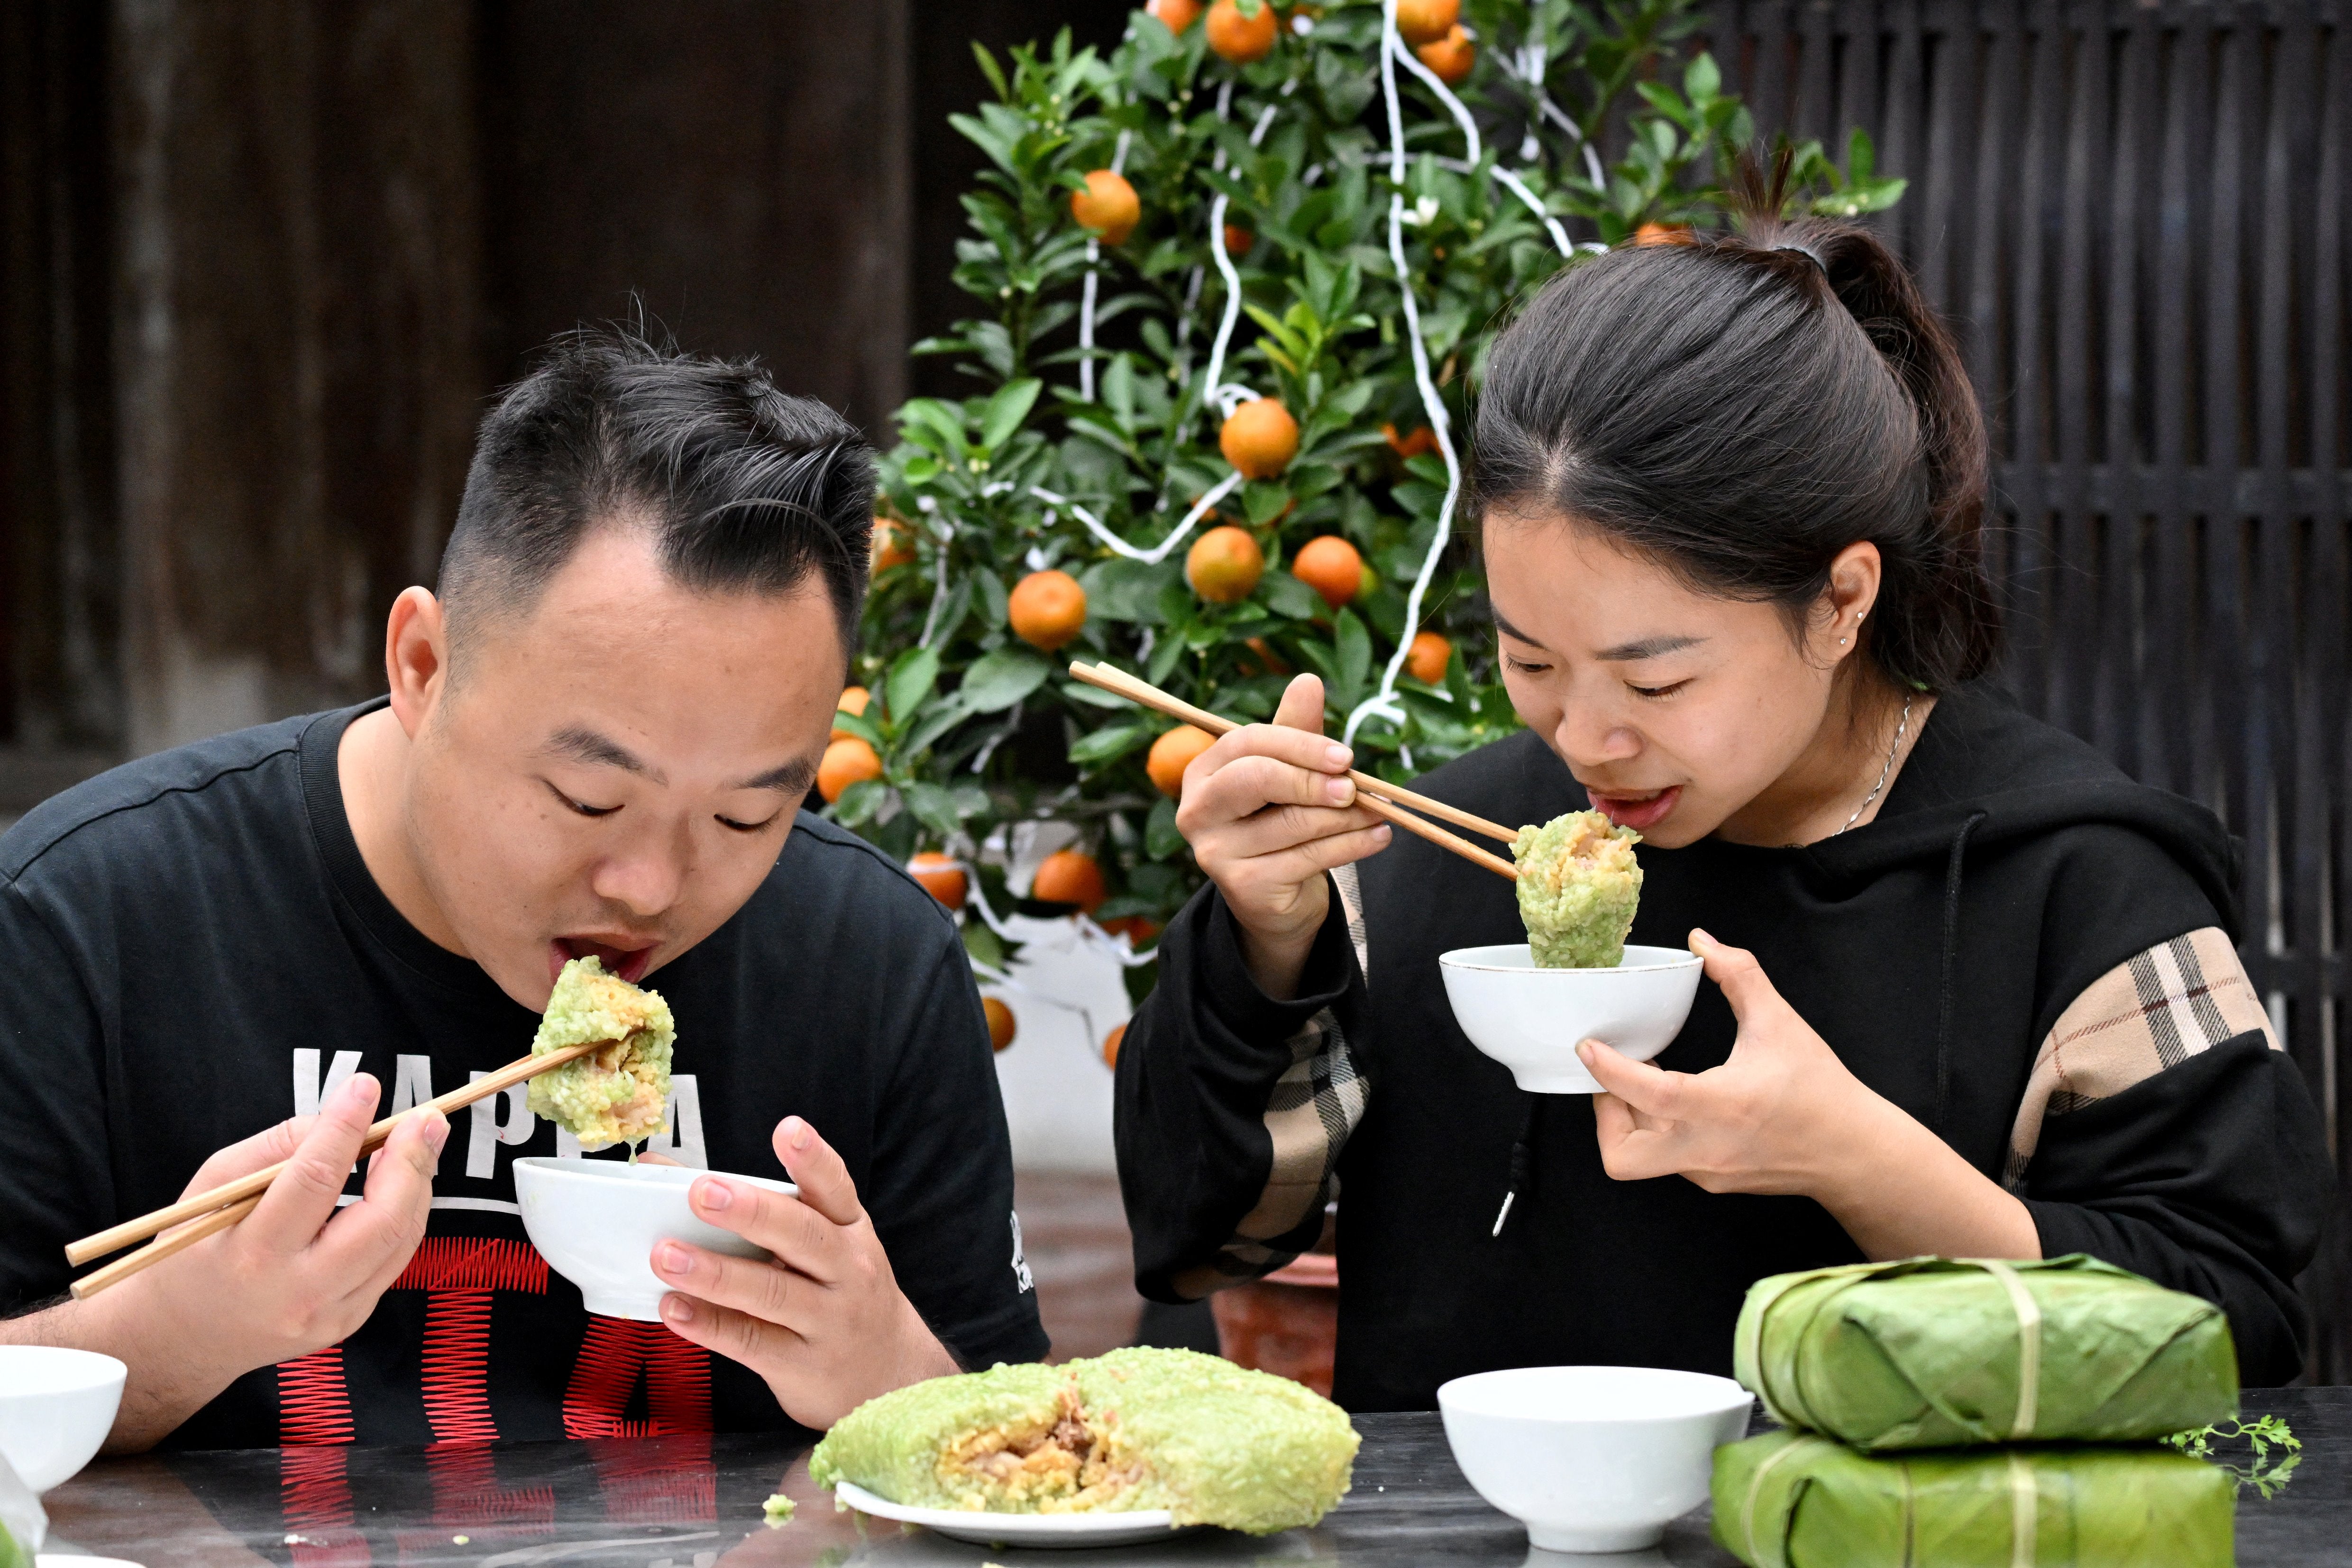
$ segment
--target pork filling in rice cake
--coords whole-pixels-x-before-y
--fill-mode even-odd
[[[1192,1352],[1138,1347],[1059,1366],[1000,1365],[987,1372],[933,1379],[870,1400],[835,1426],[812,1456],[812,1477],[829,1489],[844,1479],[906,1506],[1015,1513],[1129,1512],[1167,1509],[1178,1525],[1205,1523],[1262,1534],[1316,1522],[1346,1493],[1358,1439],[1343,1411],[1299,1385]]]
[[[667,1130],[666,1110],[675,1036],[671,1009],[659,995],[605,972],[597,956],[571,959],[560,973],[532,1046],[533,1057],[591,1041],[603,1042],[598,1049],[530,1079],[527,1107],[571,1131],[586,1149],[636,1143]]]
[[[1633,851],[1641,837],[1634,830],[1613,824],[1599,810],[1567,813],[1540,826],[1522,826],[1511,850],[1517,867],[1517,895],[1535,964],[1548,967],[1613,967],[1620,964],[1639,900],[1643,873]]]

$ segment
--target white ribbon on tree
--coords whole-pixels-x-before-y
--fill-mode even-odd
[[[1242,307],[1242,292],[1239,277],[1224,242],[1224,222],[1228,208],[1228,196],[1220,192],[1213,202],[1209,221],[1209,238],[1213,259],[1228,292],[1210,356],[1202,393],[1202,408],[1213,407],[1219,377]]]
[[[1210,358],[1202,392],[1203,409],[1216,404],[1223,364],[1242,307],[1241,283],[1225,243],[1225,220],[1229,206],[1227,195],[1220,192],[1213,202],[1208,226],[1212,256],[1228,293]],[[1259,146],[1276,117],[1276,105],[1266,105],[1247,139],[1253,148]],[[1223,160],[1220,152],[1216,165],[1222,170]]]
[[[1539,33],[1525,46],[1516,62],[1507,51],[1496,54],[1506,73],[1514,76],[1529,89],[1536,110],[1524,136],[1520,154],[1523,162],[1531,162],[1539,150],[1535,126],[1546,119],[1559,125],[1580,148],[1589,176],[1595,187],[1606,187],[1605,174],[1595,149],[1585,138],[1580,127],[1549,99],[1544,78],[1549,61]]]
[[[1449,416],[1433,379],[1402,242],[1406,152],[1394,65],[1404,58],[1433,86],[1464,128],[1472,162],[1476,162],[1480,148],[1474,120],[1443,84],[1405,50],[1397,31],[1397,0],[1384,0],[1381,49],[1381,79],[1389,124],[1391,194],[1389,215],[1389,251],[1396,274],[1415,381],[1431,429],[1447,470],[1448,481],[1431,543],[1407,598],[1405,624],[1377,690],[1349,713],[1341,739],[1350,745],[1365,719],[1377,716],[1401,725],[1406,717],[1396,695],[1396,685],[1419,628],[1425,594],[1449,539],[1462,484],[1462,466],[1452,439]]]
[[[1100,240],[1090,237],[1087,250],[1087,269],[1083,284],[1079,324],[1079,372],[1081,398],[1092,402],[1095,393],[1094,348]],[[1123,176],[1123,165],[1130,146],[1131,131],[1121,130],[1116,144],[1109,172]]]
[[[1080,946],[1101,952],[1125,967],[1136,967],[1156,962],[1156,954],[1138,955],[1131,939],[1124,934],[1112,935],[1084,912],[1071,915]],[[1024,942],[1005,919],[995,914],[983,891],[977,864],[959,859],[955,865],[966,874],[968,895],[985,925],[1003,941]],[[1017,986],[1004,972],[974,960],[973,967],[989,978]],[[1076,1006],[1024,988],[1030,994],[1076,1011]]]
[[[1042,486],[1031,486],[1030,494],[1051,506],[1067,509],[1097,540],[1120,556],[1147,564],[1156,564],[1166,558],[1204,516],[1243,482],[1243,476],[1236,471],[1212,487],[1192,507],[1176,527],[1158,545],[1146,549],[1120,538],[1086,507]]]
[[[1212,205],[1208,232],[1212,253],[1228,293],[1213,348],[1202,394],[1203,408],[1216,408],[1229,415],[1231,404],[1257,395],[1244,385],[1220,383],[1224,361],[1241,309],[1243,289],[1223,237],[1229,199],[1220,192]],[[1154,547],[1138,547],[1118,537],[1087,507],[1040,486],[1031,486],[1031,495],[1051,506],[1066,508],[1102,544],[1122,557],[1148,564],[1161,562],[1205,516],[1244,480],[1238,470],[1218,483],[1197,500],[1174,528]],[[1080,389],[1082,397],[1092,402],[1094,392],[1093,360],[1097,245],[1090,240],[1080,315]],[[1249,145],[1259,146],[1276,117],[1276,105],[1266,105],[1248,135]],[[1114,154],[1113,172],[1120,172],[1130,144],[1130,133],[1122,131]],[[1233,82],[1229,78],[1221,92],[1216,112],[1222,120],[1229,111]],[[1215,162],[1222,169],[1224,158],[1221,151]]]
[[[1420,627],[1427,591],[1448,543],[1463,483],[1462,461],[1452,438],[1450,417],[1433,381],[1403,247],[1403,185],[1408,165],[1395,68],[1402,62],[1435,96],[1464,134],[1466,158],[1441,160],[1444,166],[1463,173],[1475,173],[1484,148],[1474,117],[1441,78],[1405,46],[1396,27],[1396,0],[1383,0],[1381,80],[1390,135],[1391,197],[1389,217],[1389,251],[1398,283],[1417,390],[1449,477],[1434,535],[1408,595],[1404,628],[1376,691],[1349,713],[1342,737],[1350,743],[1365,720],[1376,716],[1402,725],[1405,718],[1395,687]],[[1227,293],[1202,383],[1202,407],[1229,417],[1236,402],[1256,395],[1245,387],[1220,382],[1244,301],[1241,281],[1224,238],[1230,199],[1221,191],[1211,204],[1208,225],[1209,250]],[[1244,479],[1237,471],[1210,488],[1155,547],[1139,547],[1120,538],[1087,507],[1041,486],[1030,486],[1033,497],[1068,512],[1103,545],[1122,558],[1157,565]],[[1079,319],[1081,398],[1093,401],[1099,242],[1089,240]],[[1572,257],[1580,248],[1521,176],[1497,164],[1487,171],[1542,221],[1560,255]],[[1276,118],[1276,105],[1264,107],[1248,137],[1250,146],[1259,146]],[[1122,130],[1115,150],[1111,172],[1122,173],[1132,134]],[[1222,121],[1229,114],[1234,83],[1230,78],[1222,86],[1215,111]],[[945,587],[944,570],[922,640],[927,645]],[[1539,110],[1576,130],[1539,89]],[[1213,166],[1226,165],[1221,151]]]
[[[1465,139],[1467,162],[1475,165],[1482,155],[1482,142],[1472,115],[1439,76],[1405,46],[1396,30],[1394,0],[1386,0],[1383,36],[1383,75],[1391,121],[1392,176],[1399,184],[1402,183],[1403,149],[1400,111],[1390,61],[1393,60],[1412,69],[1440,100],[1462,130]]]
[[[1406,717],[1396,697],[1396,685],[1421,626],[1424,596],[1451,536],[1463,481],[1461,463],[1451,436],[1450,420],[1432,378],[1415,298],[1403,252],[1403,187],[1407,161],[1395,68],[1401,62],[1423,81],[1459,126],[1465,138],[1466,157],[1458,164],[1447,159],[1444,165],[1465,173],[1475,172],[1482,156],[1482,142],[1473,116],[1440,77],[1404,45],[1396,27],[1396,0],[1384,0],[1381,47],[1381,79],[1389,125],[1391,195],[1389,229],[1390,255],[1396,272],[1416,382],[1430,426],[1446,466],[1448,480],[1434,535],[1408,596],[1405,624],[1377,690],[1349,713],[1342,738],[1350,745],[1364,720],[1377,716],[1401,725]],[[1606,249],[1598,246],[1579,247],[1521,176],[1496,164],[1487,171],[1542,220],[1561,256],[1573,257],[1580,248]],[[1559,114],[1538,89],[1541,108]]]
[[[932,525],[940,546],[935,555],[936,577],[934,590],[918,643],[918,647],[929,647],[937,632],[939,620],[949,594],[950,552],[955,531],[952,518],[939,507],[933,497],[923,495],[917,499],[917,508]]]

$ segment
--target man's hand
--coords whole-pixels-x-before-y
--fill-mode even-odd
[[[372,1075],[355,1073],[317,1117],[289,1121],[218,1152],[198,1171],[182,1196],[190,1197],[283,1159],[290,1161],[247,1218],[89,1300],[64,1304],[5,1324],[8,1340],[74,1346],[114,1354],[131,1369],[107,1451],[137,1451],[151,1447],[243,1374],[335,1343],[358,1328],[409,1260],[425,1231],[434,1172],[448,1127],[439,1113],[404,1118],[370,1164],[362,1197],[339,1209],[336,1204],[372,1120],[380,1088]]]
[[[770,1251],[774,1263],[728,1257],[678,1241],[660,1241],[651,1254],[653,1270],[676,1291],[661,1301],[662,1317],[678,1335],[751,1368],[765,1379],[786,1414],[803,1426],[822,1430],[871,1397],[913,1382],[961,1370],[897,1285],[888,1259],[840,1157],[800,1116],[781,1122],[772,1140],[777,1155],[800,1189],[798,1198],[718,1176],[696,1180],[688,1193],[696,1215]]]
[[[1619,1181],[1679,1175],[1709,1191],[1803,1195],[1823,1204],[1869,1257],[1883,1259],[1932,1252],[1956,1256],[2039,1257],[2039,1235],[2024,1205],[1983,1176],[1934,1133],[1857,1079],[1817,1032],[1780,997],[1752,955],[1694,930],[1689,942],[1731,1007],[1739,1030],[1731,1054],[1722,1065],[1694,1076],[1630,1061],[1601,1041],[1582,1041],[1578,1055],[1608,1092],[1593,1098],[1603,1168]]]

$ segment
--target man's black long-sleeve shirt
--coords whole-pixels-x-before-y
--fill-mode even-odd
[[[0,1164],[0,1314],[36,1306],[67,1288],[66,1242],[171,1202],[211,1152],[317,1105],[356,1070],[385,1086],[379,1115],[435,1096],[527,1053],[538,1021],[471,962],[434,945],[403,919],[369,876],[342,810],[335,750],[357,708],[246,730],[158,755],[106,774],[39,807],[0,841],[0,1076],[12,1085],[10,1156]],[[800,1113],[844,1156],[908,1298],[966,1365],[1034,1359],[1046,1348],[1014,1218],[1009,1143],[980,1003],[957,932],[932,898],[865,841],[803,813],[764,883],[727,924],[651,977],[678,1022],[668,1157],[710,1169],[781,1177],[770,1134],[785,1114]],[[516,1157],[579,1153],[527,1109],[520,1088],[460,1111],[440,1158],[426,1240],[362,1327],[340,1345],[244,1376],[172,1435],[171,1447],[238,1447],[321,1442],[414,1443],[790,1427],[761,1379],[651,1324],[593,1317],[524,1239],[509,1172]]]

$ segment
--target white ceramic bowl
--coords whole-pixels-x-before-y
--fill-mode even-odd
[[[656,1241],[674,1239],[731,1256],[766,1260],[771,1254],[730,1232],[710,1226],[693,1215],[687,1191],[695,1180],[712,1173],[679,1166],[536,1156],[515,1160],[512,1169],[523,1225],[530,1239],[553,1269],[581,1290],[586,1309],[593,1314],[658,1322],[658,1301],[669,1290],[652,1270],[649,1257]],[[798,1188],[787,1181],[730,1174],[730,1179],[792,1196]]]
[[[46,1492],[79,1471],[98,1451],[114,1422],[127,1372],[125,1364],[112,1356],[81,1350],[32,1345],[0,1345],[0,1450],[21,1480],[36,1494]]]
[[[1555,1552],[1635,1552],[1659,1542],[1667,1523],[1707,1499],[1715,1448],[1743,1437],[1752,1399],[1746,1389],[1728,1378],[1675,1370],[1603,1366],[1559,1366],[1494,1371],[1454,1379],[1438,1388],[1438,1402],[1453,1455],[1475,1490],[1491,1504],[1526,1524],[1532,1546]]]
[[[1596,1093],[1603,1092],[1575,1054],[1576,1045],[1587,1037],[1601,1040],[1633,1060],[1647,1061],[1672,1042],[1687,1017],[1703,967],[1701,958],[1685,949],[1629,946],[1615,968],[1549,968],[1536,966],[1526,943],[1458,949],[1440,955],[1441,968],[1452,1010],[1464,1033],[1479,1051],[1509,1067],[1520,1089],[1539,1093]]]

